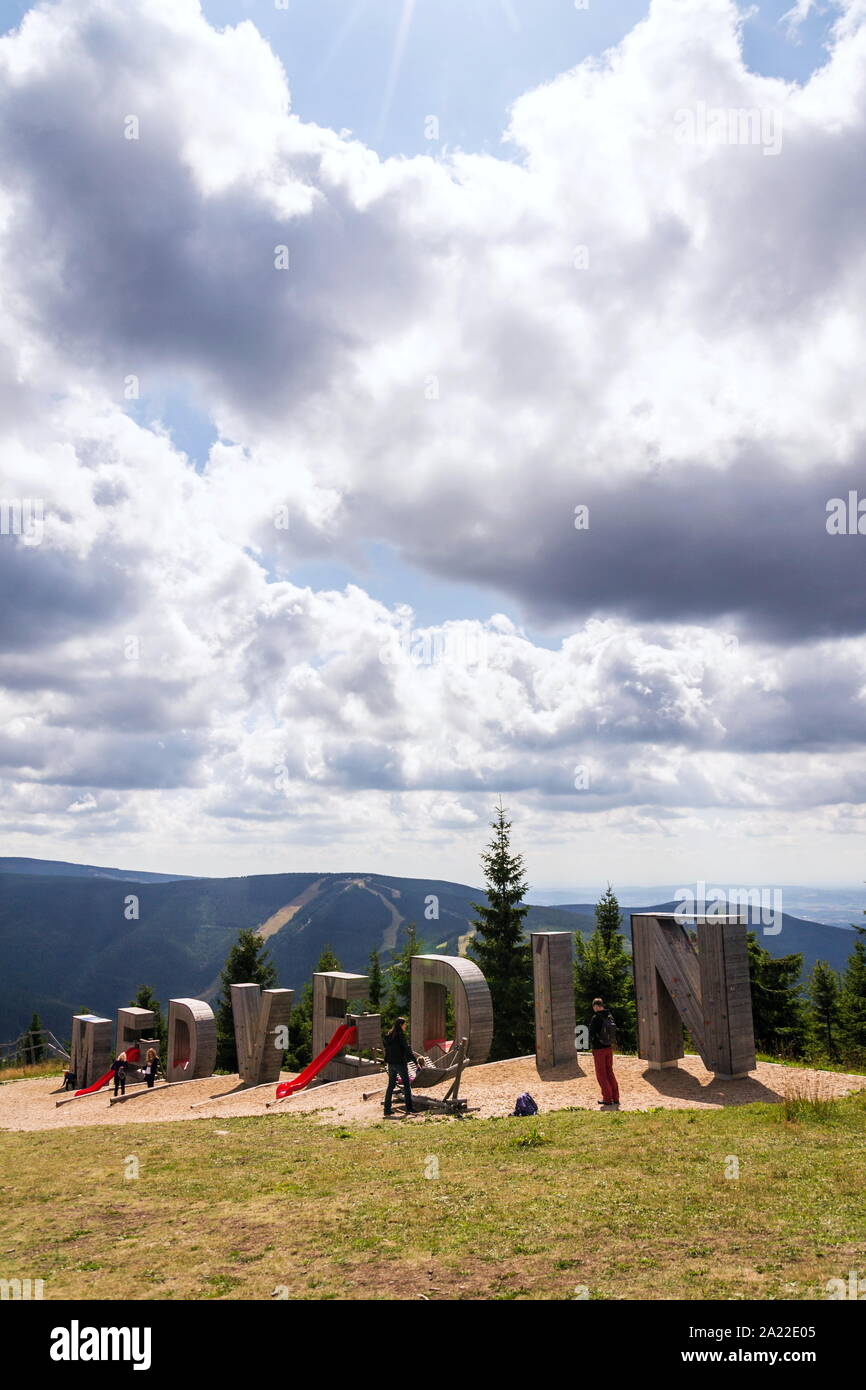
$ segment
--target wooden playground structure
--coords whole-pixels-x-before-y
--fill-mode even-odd
[[[740,917],[695,916],[690,931],[679,913],[634,913],[631,922],[639,1055],[650,1071],[676,1067],[684,1052],[684,1026],[708,1071],[722,1081],[745,1077],[756,1068],[745,927]],[[249,983],[230,986],[238,1060],[238,1079],[228,1090],[190,1102],[194,1108],[229,1099],[243,1092],[276,1088],[265,1107],[279,1106],[306,1089],[385,1072],[380,1014],[349,1012],[353,1000],[362,1000],[369,984],[367,975],[332,970],[313,975],[313,1059],[297,1077],[280,1082],[294,991],[265,988]],[[409,1038],[420,1063],[411,1081],[414,1110],[460,1118],[473,1108],[460,1092],[467,1069],[487,1063],[495,1023],[490,991],[479,966],[464,958],[429,954],[411,957]],[[58,1106],[102,1094],[113,1078],[110,1057],[127,1053],[132,1084],[128,1094],[109,1098],[113,1105],[213,1076],[217,1050],[216,1021],[211,1007],[203,1001],[186,997],[170,999],[164,1082],[145,1089],[139,1065],[149,1047],[159,1052],[153,1012],[133,1006],[118,1009],[114,1030],[110,1019],[92,1014],[73,1017],[70,1068],[80,1089],[54,1103]],[[577,1058],[571,932],[538,932],[530,934],[534,989],[536,1068],[541,1078]],[[384,1084],[362,1093],[365,1102],[385,1092]],[[446,1038],[449,1017],[454,1017],[453,1039]]]
[[[413,1106],[416,1111],[427,1111],[459,1117],[468,1113],[469,1108],[467,1099],[459,1097],[460,1084],[464,1068],[468,1063],[468,1039],[464,1036],[436,1061],[425,1058],[423,1065],[419,1065],[411,1081]],[[444,1096],[436,1097],[424,1094],[427,1090],[448,1082],[448,1088]],[[398,1082],[394,1092],[394,1099],[399,1103],[406,1104],[402,1083]],[[363,1100],[367,1101],[384,1092],[384,1086],[363,1094]]]

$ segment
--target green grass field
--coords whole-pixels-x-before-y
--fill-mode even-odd
[[[535,1119],[392,1122],[356,1130],[320,1126],[308,1117],[291,1115],[0,1134],[0,1174],[4,1195],[0,1225],[0,1278],[43,1278],[45,1299],[268,1299],[279,1286],[292,1298],[663,1299],[822,1299],[827,1279],[866,1271],[866,1094],[797,1109],[793,1121],[778,1104],[700,1112],[598,1113],[567,1110]]]

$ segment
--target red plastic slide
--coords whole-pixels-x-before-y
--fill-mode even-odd
[[[113,1080],[114,1073],[112,1068],[99,1079],[90,1086],[75,1092],[75,1097],[96,1093],[106,1085]],[[140,1050],[137,1048],[129,1048],[126,1053],[127,1060],[132,1063],[138,1062],[140,1057]]]
[[[336,1031],[330,1041],[318,1056],[312,1060],[304,1070],[294,1080],[278,1084],[276,1091],[276,1099],[283,1099],[305,1088],[314,1077],[345,1047],[357,1040],[357,1030],[354,1025],[343,1024]]]

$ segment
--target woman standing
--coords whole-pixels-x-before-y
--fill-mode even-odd
[[[619,1107],[619,1089],[613,1066],[613,1046],[616,1040],[616,1026],[613,1016],[599,996],[592,1000],[593,1015],[589,1024],[589,1041],[592,1052],[596,1076],[603,1095],[599,1103],[602,1107]]]
[[[126,1052],[122,1052],[111,1064],[111,1069],[114,1074],[114,1095],[125,1094],[125,1089],[127,1069],[127,1056]]]
[[[411,1059],[417,1066],[417,1059],[410,1046],[404,1030],[405,1018],[398,1017],[390,1031],[384,1036],[384,1052],[388,1073],[388,1085],[386,1091],[384,1105],[384,1116],[392,1115],[392,1102],[393,1094],[398,1078],[402,1081],[404,1092],[406,1114],[414,1113],[410,1080],[408,1072],[408,1063]]]
[[[152,1088],[158,1073],[159,1061],[156,1051],[152,1048],[147,1050],[144,1072],[146,1083],[148,1089]]]

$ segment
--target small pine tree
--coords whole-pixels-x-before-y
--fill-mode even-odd
[[[31,1019],[30,1027],[25,1036],[23,1046],[24,1056],[27,1064],[37,1064],[45,1059],[47,1051],[43,1039],[42,1026],[38,1013],[34,1012]]]
[[[277,984],[277,972],[270,958],[266,943],[252,928],[239,931],[237,940],[230,950],[221,975],[221,992],[216,1003],[217,1043],[217,1067],[232,1072],[237,1070],[237,1057],[231,1001],[231,985],[237,983],[257,983],[263,988],[274,988]]]
[[[525,937],[523,924],[530,908],[522,905],[528,887],[523,856],[512,854],[510,840],[512,823],[508,821],[500,798],[491,827],[494,832],[487,849],[481,856],[485,874],[486,904],[472,904],[479,918],[473,924],[475,932],[468,954],[484,972],[491,994],[494,1018],[494,1031],[490,1054],[490,1061],[531,1053],[534,1049],[534,1017],[532,968],[530,947]]]
[[[808,1019],[804,1005],[800,980],[803,962],[802,953],[775,958],[759,943],[756,934],[750,930],[747,941],[756,1049],[771,1055],[787,1057],[801,1057],[805,1049],[808,1032]]]
[[[830,967],[828,962],[816,960],[808,984],[808,993],[814,1021],[819,1039],[826,1049],[829,1058],[834,1059],[837,1055],[837,1046],[834,1031],[838,1026],[840,1018],[840,982],[838,974]]]
[[[160,1002],[156,997],[152,987],[148,985],[142,985],[138,990],[135,995],[129,1002],[133,1006],[151,1010],[155,1016],[153,1035],[160,1041],[160,1055],[165,1058],[166,1052],[166,1029]]]
[[[617,899],[610,883],[595,907],[596,928],[600,933],[605,949],[609,950],[614,944],[618,936],[622,942],[622,926],[623,920]]]
[[[866,1052],[866,930],[857,925],[858,938],[848,959],[842,978],[840,997],[840,1034],[846,1054],[853,1054],[855,1060]]]

